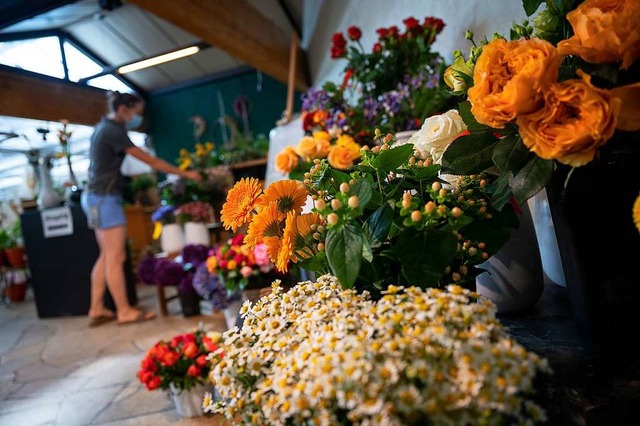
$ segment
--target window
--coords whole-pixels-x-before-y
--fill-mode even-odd
[[[65,41],[63,44],[65,53],[70,80],[76,82],[83,78],[91,76],[103,71],[103,67],[87,56],[69,42]]]
[[[53,36],[34,39],[23,40],[0,43],[0,63],[10,66],[58,78],[63,78],[65,77],[58,37]]]
[[[103,89],[108,90],[118,91],[122,93],[125,92],[131,92],[132,89],[116,77],[112,75],[106,75],[99,77],[95,78],[88,81],[87,84],[91,86]]]

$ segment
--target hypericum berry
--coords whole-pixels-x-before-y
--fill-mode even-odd
[[[387,144],[393,139],[393,135],[389,133],[384,137],[383,142],[383,143]]]
[[[466,275],[468,272],[468,267],[464,265],[461,265],[459,269],[459,270],[462,275]]]
[[[375,146],[370,150],[375,154],[376,154],[380,151],[380,147],[379,146]]]
[[[348,183],[344,182],[342,183],[341,183],[339,188],[340,190],[343,194],[347,194],[348,193],[350,188]]]
[[[314,159],[313,162],[314,164],[318,165],[320,164],[320,160],[318,159]]]
[[[365,151],[369,151],[370,150],[369,146],[366,145],[362,147],[361,150]]]
[[[307,172],[305,172],[304,175],[305,178],[309,178],[311,177],[311,173]]]
[[[332,225],[336,225],[339,221],[339,218],[337,214],[335,213],[330,213],[327,217],[327,222]]]
[[[325,227],[321,225],[320,224],[317,228],[318,232],[323,233],[325,231]]]
[[[482,188],[486,187],[487,181],[484,179],[483,178],[480,182],[480,187]]]
[[[432,187],[433,190],[436,191],[440,191],[440,190],[442,187],[441,183],[439,182],[433,182]]]
[[[453,217],[456,218],[460,217],[463,213],[463,212],[460,208],[456,207],[454,207],[451,211]]]
[[[387,144],[385,144],[380,147],[380,151],[384,151],[390,149],[389,145]]]
[[[486,244],[484,242],[480,242],[479,244],[478,242],[478,248],[482,249],[483,251],[486,247]]]
[[[422,214],[420,210],[414,210],[411,214],[411,220],[414,222],[419,222],[421,219],[422,218]]]
[[[477,249],[474,247],[470,247],[468,251],[471,256],[475,256],[477,253]]]
[[[441,205],[439,206],[438,206],[437,210],[440,215],[445,215],[447,210],[445,206]]]
[[[481,257],[484,259],[488,259],[489,257],[488,253],[486,252],[482,252]]]
[[[446,189],[442,188],[439,191],[438,195],[441,197],[445,197],[447,195],[448,191]]]
[[[325,247],[324,243],[318,243],[317,247],[318,251],[324,251]]]
[[[318,199],[315,204],[316,209],[320,210],[320,211],[325,209],[326,207],[326,202],[322,199]]]
[[[304,179],[303,183],[305,184],[303,185],[310,185],[311,183],[310,179]]]
[[[377,136],[377,137],[381,136],[381,132],[379,128],[376,128],[374,132],[375,136]]]
[[[311,230],[314,231],[317,229],[317,225],[313,224],[311,224],[310,227]]]
[[[356,184],[356,180],[355,179],[351,179],[349,182],[349,185],[352,186]]]
[[[416,160],[415,157],[410,157],[409,162],[410,165],[414,165],[416,164]]]
[[[337,199],[333,199],[332,201],[331,199],[331,207],[335,212],[335,210],[339,210],[342,206],[342,205],[341,201]]]
[[[425,206],[425,212],[428,214],[430,214],[434,212],[436,208],[436,204],[432,201],[429,201]]]
[[[359,205],[359,197],[354,195],[355,196],[351,196],[348,200],[348,206],[351,208],[357,208]]]
[[[424,164],[423,162],[424,167],[428,167],[428,166],[432,165],[433,160],[431,158],[427,158],[424,162]]]
[[[461,277],[461,275],[459,273],[455,272],[452,274],[452,278],[454,282],[456,282],[460,281]]]
[[[316,232],[311,236],[316,240],[320,240],[321,236],[320,233]]]

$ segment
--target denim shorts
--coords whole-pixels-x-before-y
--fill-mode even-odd
[[[82,194],[81,202],[82,208],[87,218],[88,224],[90,229],[101,229],[127,225],[123,205],[122,195],[100,194],[90,193],[85,191]]]

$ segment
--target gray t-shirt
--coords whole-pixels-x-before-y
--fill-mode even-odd
[[[135,146],[129,138],[126,130],[124,126],[108,118],[104,117],[95,127],[94,132],[91,138],[88,188],[90,193],[103,194],[121,194],[123,187],[123,177],[120,171],[121,165],[124,159],[127,149]]]

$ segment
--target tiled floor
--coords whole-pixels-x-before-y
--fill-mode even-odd
[[[145,352],[156,340],[194,329],[200,321],[209,329],[223,331],[226,323],[222,314],[185,318],[181,314],[178,300],[170,303],[170,316],[143,323],[119,326],[113,322],[92,329],[88,328],[86,318],[70,317],[39,320],[31,294],[24,303],[7,306],[0,304],[0,426],[52,425],[66,426],[81,425],[216,425],[223,422],[218,417],[189,419],[180,419],[166,393],[160,391],[148,392],[134,377]],[[157,311],[155,289],[141,286],[138,290],[141,306]]]

